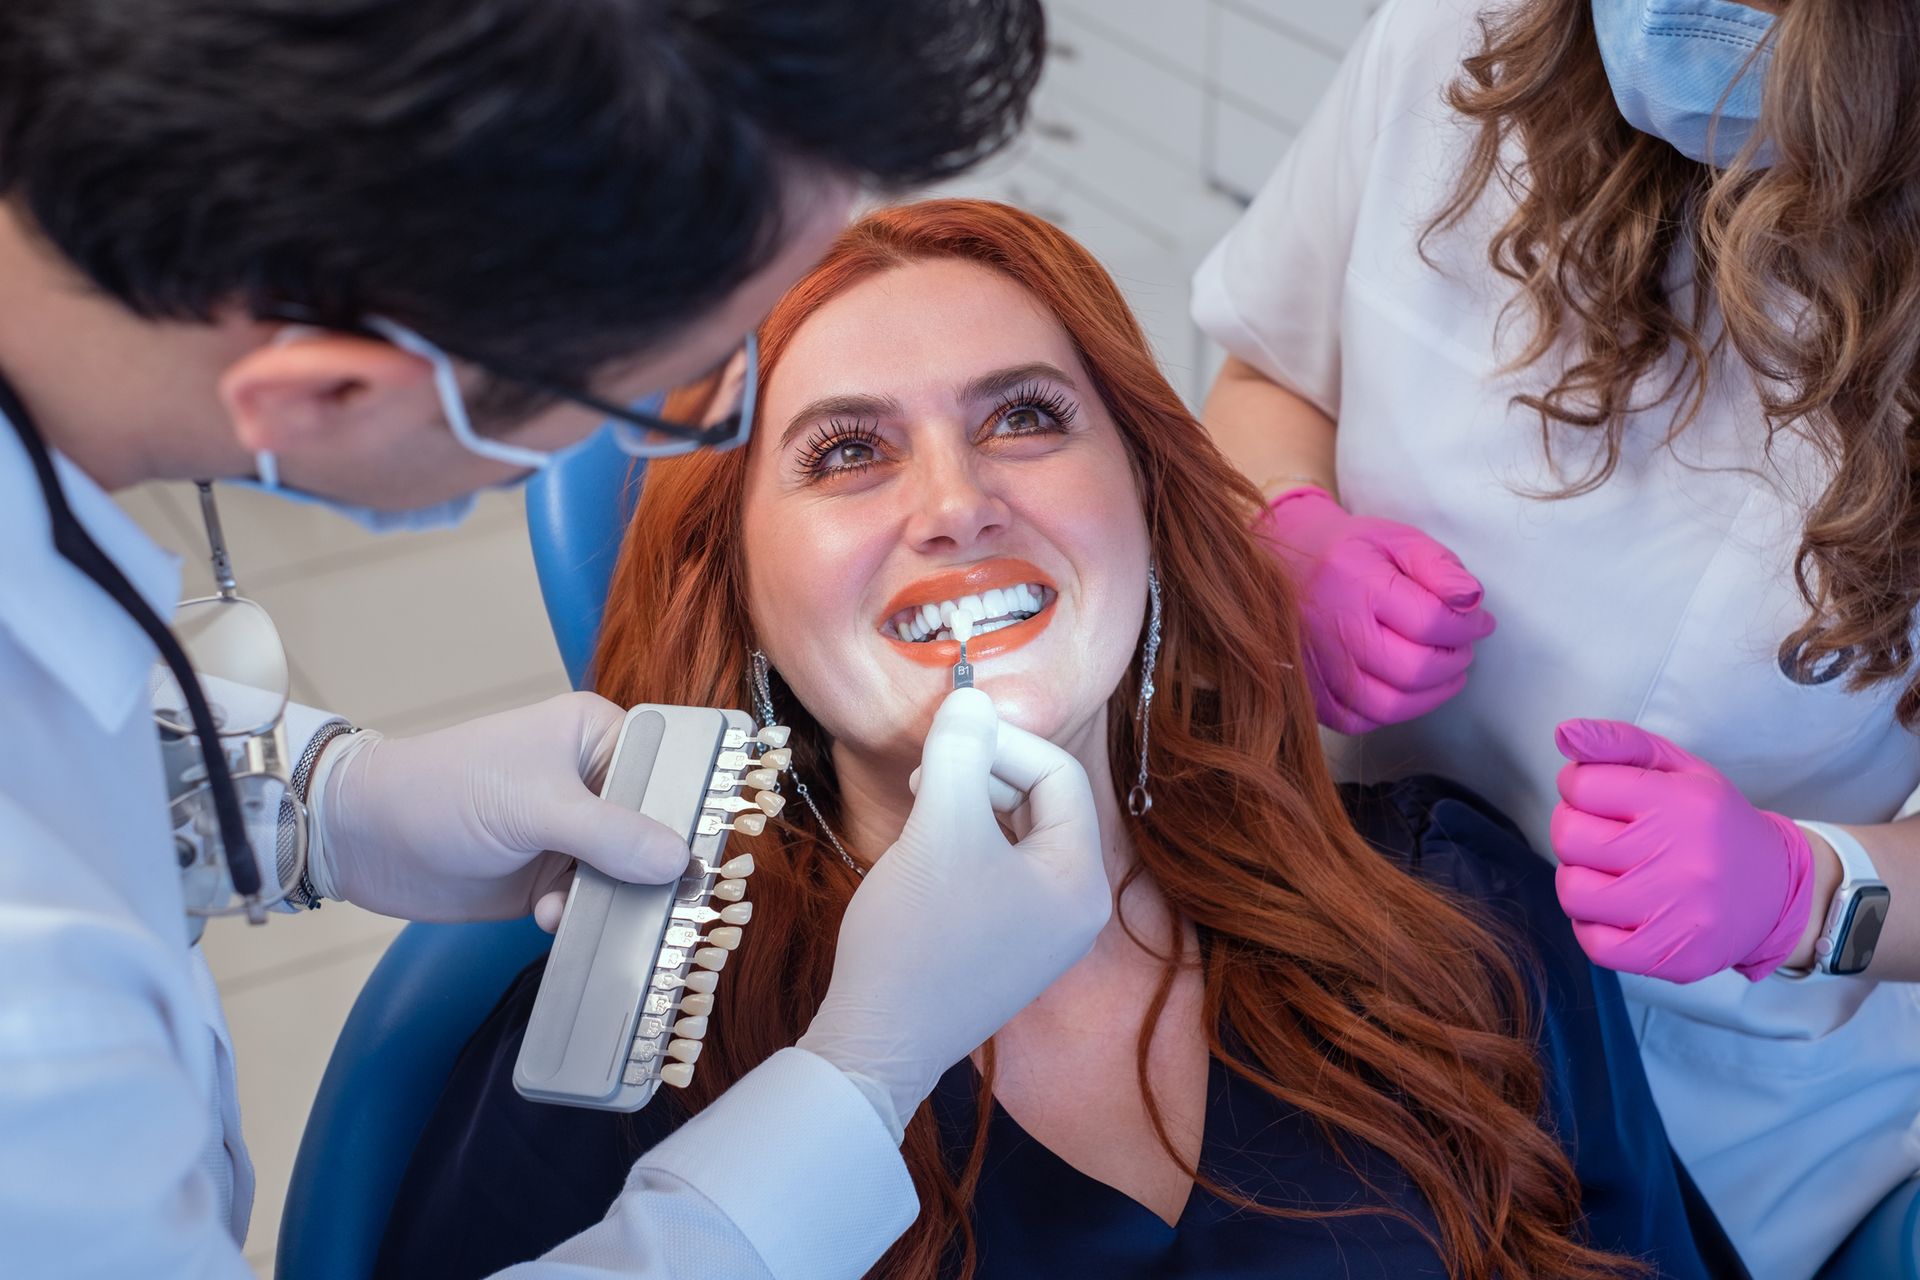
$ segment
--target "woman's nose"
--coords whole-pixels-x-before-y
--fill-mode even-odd
[[[1005,501],[983,478],[969,456],[927,458],[920,463],[917,483],[909,487],[911,505],[906,530],[908,541],[917,548],[936,552],[964,550],[1007,525],[1011,514]]]

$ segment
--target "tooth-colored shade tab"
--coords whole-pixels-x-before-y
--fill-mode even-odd
[[[761,792],[754,797],[754,801],[769,816],[778,816],[785,806],[785,798],[777,793],[769,792]]]
[[[717,947],[709,946],[700,948],[694,953],[693,960],[698,967],[717,972],[723,968],[728,957],[727,951]]]
[[[708,1019],[704,1016],[687,1016],[679,1019],[674,1023],[671,1029],[673,1035],[689,1040],[702,1040],[708,1028]]]
[[[727,925],[744,925],[751,920],[753,908],[751,902],[737,902],[720,910],[720,920]]]
[[[756,790],[770,790],[778,785],[778,771],[768,766],[751,770],[741,776],[741,785]]]
[[[738,902],[744,897],[747,887],[744,880],[733,879],[719,881],[714,887],[711,896],[717,899],[730,902]]]
[[[718,869],[720,875],[725,878],[743,878],[752,874],[755,865],[752,856],[748,854],[743,854],[729,860]]]
[[[659,1076],[662,1083],[676,1088],[689,1088],[694,1076],[695,1068],[690,1062],[672,1062],[661,1068]]]
[[[733,926],[721,926],[710,930],[704,940],[712,947],[717,947],[727,951],[732,951],[738,947],[743,936],[740,928]]]
[[[786,747],[790,738],[791,730],[789,726],[781,725],[771,725],[759,731],[756,736],[758,741],[769,747],[777,749]]]
[[[714,1007],[714,996],[711,994],[695,992],[682,997],[678,1004],[679,1010],[684,1014],[703,1016],[710,1015]]]
[[[702,1045],[697,1041],[677,1039],[670,1042],[666,1050],[666,1055],[684,1063],[691,1064],[698,1060]]]
[[[717,973],[700,970],[693,970],[686,975],[685,986],[694,992],[710,996],[717,989],[718,977]]]
[[[953,638],[964,645],[973,635],[974,616],[965,611],[957,609],[953,615],[951,622]]]
[[[763,812],[740,813],[731,825],[736,830],[748,836],[757,836],[764,832],[768,818]]]
[[[791,748],[779,747],[764,752],[758,757],[757,764],[780,771],[784,771],[791,767],[792,757]]]

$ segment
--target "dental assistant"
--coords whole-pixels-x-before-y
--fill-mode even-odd
[[[1866,1211],[1920,1163],[1920,826],[1895,819],[1920,780],[1912,614],[1920,596],[1920,217],[1920,11],[1907,0],[1749,6],[1720,0],[1525,0],[1484,13],[1472,0],[1389,0],[1242,221],[1213,249],[1195,277],[1195,319],[1230,353],[1204,411],[1214,435],[1272,500],[1261,525],[1299,587],[1318,708],[1345,772],[1375,778],[1425,769],[1458,777],[1506,809],[1559,864],[1558,895],[1591,957],[1622,972],[1649,1077],[1676,1147],[1758,1277],[1809,1277]]]
[[[196,688],[169,634],[181,568],[115,506],[111,492],[153,479],[233,479],[335,507],[377,529],[447,523],[485,486],[514,483],[612,416],[636,455],[742,439],[752,413],[730,399],[696,422],[665,422],[625,405],[753,354],[742,338],[837,233],[860,190],[917,184],[959,171],[1012,134],[1039,69],[1041,19],[1034,3],[817,3],[788,18],[759,6],[471,0],[288,7],[268,0],[18,0],[0,14],[0,820],[0,1270],[31,1277],[242,1277],[252,1183],[235,1095],[236,1061],[183,889],[150,683],[158,651]],[[898,1146],[904,1122],[937,1079],[1083,955],[1110,912],[1092,797],[1076,763],[999,728],[985,695],[965,692],[943,706],[922,756],[922,819],[853,898],[839,939],[845,964],[807,1031],[639,1162],[602,1220],[512,1276],[854,1276],[867,1270],[918,1211]],[[299,706],[285,711],[292,787],[309,805],[309,862],[289,901],[337,898],[414,920],[553,918],[574,856],[626,880],[671,881],[688,853],[671,831],[594,795],[622,717],[605,699],[577,693],[417,738],[388,739]],[[991,826],[991,778],[1049,816],[1025,841],[991,855],[954,832]],[[272,840],[253,848],[277,898]],[[301,927],[292,913],[265,917],[277,933]]]

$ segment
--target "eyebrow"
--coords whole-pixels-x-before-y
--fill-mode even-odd
[[[820,419],[838,417],[881,417],[898,414],[903,410],[898,400],[890,396],[843,394],[820,398],[806,404],[795,414],[783,432],[779,444],[783,450],[802,429]],[[969,380],[960,391],[962,401],[971,402],[1004,394],[1034,380],[1049,380],[1078,391],[1077,385],[1068,374],[1048,362],[1036,361],[986,373]]]

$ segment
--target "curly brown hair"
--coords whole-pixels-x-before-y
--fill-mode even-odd
[[[1913,615],[1920,602],[1920,154],[1920,6],[1909,0],[1786,5],[1773,24],[1759,129],[1726,169],[1701,164],[1626,123],[1615,105],[1594,32],[1590,0],[1525,0],[1481,17],[1482,44],[1448,92],[1449,104],[1479,126],[1462,173],[1427,234],[1456,225],[1496,181],[1515,202],[1488,249],[1493,269],[1516,282],[1534,329],[1515,367],[1533,364],[1565,340],[1573,355],[1551,389],[1515,400],[1538,413],[1550,453],[1555,425],[1604,432],[1605,449],[1589,472],[1568,482],[1556,497],[1592,491],[1618,466],[1627,414],[1649,406],[1642,380],[1674,349],[1680,366],[1650,402],[1674,404],[1669,440],[1698,415],[1714,365],[1728,344],[1754,375],[1770,445],[1776,432],[1793,431],[1815,444],[1833,476],[1808,510],[1793,568],[1809,616],[1781,644],[1782,661],[1802,679],[1845,668],[1851,690],[1905,678],[1896,714],[1910,728],[1920,721],[1920,679],[1913,674]],[[1677,297],[1665,283],[1678,254],[1691,255],[1693,287]],[[1774,150],[1770,167],[1753,163],[1763,141]]]

